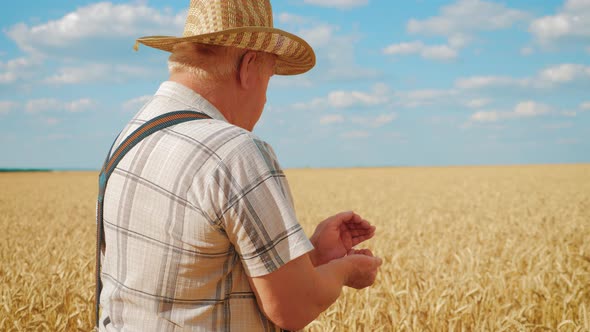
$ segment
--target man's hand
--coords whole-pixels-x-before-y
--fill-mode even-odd
[[[370,250],[366,249],[358,250],[353,249],[345,256],[316,267],[313,266],[308,254],[303,255],[289,262],[273,272],[262,276],[249,278],[260,308],[265,315],[279,327],[289,330],[298,330],[302,329],[330,306],[340,296],[343,286],[359,289],[371,286],[374,282],[382,261],[381,259],[373,256]]]
[[[361,289],[373,285],[379,268],[382,263],[382,258],[374,257],[372,253],[369,249],[364,249],[358,250],[352,249],[347,256],[342,258],[343,260],[347,260],[351,262],[353,267],[353,271],[345,282],[345,285],[357,289]]]
[[[319,224],[310,239],[315,249],[310,253],[310,257],[314,266],[322,265],[334,259],[340,258],[348,254],[353,247],[362,242],[373,237],[375,233],[375,227],[355,213],[351,211],[346,211],[328,218]]]

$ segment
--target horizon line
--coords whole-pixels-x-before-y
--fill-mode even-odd
[[[353,166],[324,166],[314,167],[310,166],[288,167],[284,167],[283,170],[317,169],[343,169],[366,168],[428,168],[461,167],[499,167],[524,166],[575,165],[589,165],[590,161],[585,162],[567,162],[545,163],[538,163],[488,164],[457,164],[435,165],[383,165],[365,166],[361,165]],[[62,167],[56,168],[38,167],[0,167],[0,173],[21,172],[23,173],[28,172],[99,172],[101,168],[83,168],[74,167],[70,168]]]

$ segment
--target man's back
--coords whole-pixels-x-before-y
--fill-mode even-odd
[[[223,116],[210,104],[195,93],[180,84],[166,81],[154,97],[126,127],[117,143],[146,120],[170,111],[190,109],[206,113],[214,119],[187,122],[153,134],[128,153],[112,174],[105,193],[104,217],[106,248],[102,272],[103,288],[101,295],[102,311],[100,327],[115,330],[123,326],[138,330],[170,331],[175,329],[202,330],[274,330],[274,325],[259,310],[247,277],[270,273],[287,261],[305,253],[313,248],[296,220],[287,183],[271,148],[248,131],[225,122]]]

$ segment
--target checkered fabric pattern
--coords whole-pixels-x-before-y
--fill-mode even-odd
[[[124,157],[112,174],[107,185],[104,201],[104,222],[106,249],[102,258],[102,275],[103,287],[100,298],[102,309],[99,326],[101,331],[279,331],[260,311],[247,278],[265,275],[313,249],[296,218],[288,184],[271,147],[251,133],[228,123],[220,112],[203,98],[186,87],[173,82],[164,82],[156,94],[127,126],[117,140],[115,146],[127,135],[151,118],[175,110],[196,110],[211,116],[212,120],[192,121],[176,125],[150,135]]]

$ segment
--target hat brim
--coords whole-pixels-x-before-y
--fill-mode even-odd
[[[171,52],[176,44],[183,42],[197,42],[207,44],[223,46],[229,46],[257,51],[261,51],[277,55],[276,69],[274,74],[283,75],[294,75],[304,73],[308,71],[315,66],[316,59],[315,54],[311,46],[300,37],[279,29],[264,27],[241,27],[204,34],[184,37],[162,36],[152,36],[142,37],[137,40],[136,46],[140,43],[150,47],[166,51]]]

